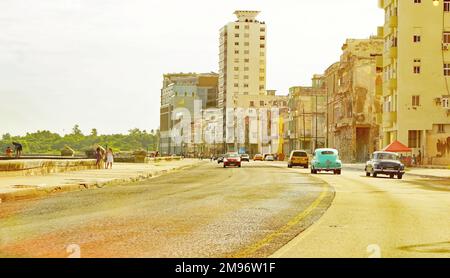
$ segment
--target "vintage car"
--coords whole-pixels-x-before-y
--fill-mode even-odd
[[[314,157],[311,162],[311,173],[316,174],[319,172],[332,172],[340,176],[342,168],[342,163],[339,157],[339,152],[335,149],[317,149],[314,153]]]
[[[300,166],[305,168],[306,170],[308,167],[309,163],[309,159],[308,155],[306,151],[299,150],[295,150],[293,151],[292,151],[288,160],[288,168],[291,168],[296,166]]]
[[[377,175],[381,174],[390,176],[390,178],[394,178],[395,176],[399,179],[402,179],[405,172],[405,168],[404,163],[400,162],[398,154],[390,152],[385,152],[382,151],[378,152],[373,152],[371,160],[366,163],[365,171],[367,177],[374,176],[372,177],[377,177]]]

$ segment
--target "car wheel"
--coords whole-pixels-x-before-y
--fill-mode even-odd
[[[375,179],[377,177],[377,173],[374,172],[372,175]]]
[[[305,164],[304,169],[308,169],[308,165],[306,165]]]
[[[390,175],[390,179],[394,179],[395,175]]]
[[[370,177],[371,176],[370,172],[366,172],[366,177]]]
[[[397,177],[400,181],[403,177],[403,174],[399,174],[398,176],[397,174]]]
[[[292,168],[292,165],[288,164],[288,168]]]
[[[341,170],[337,170],[337,175],[341,175]]]

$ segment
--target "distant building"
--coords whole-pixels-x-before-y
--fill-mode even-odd
[[[217,106],[218,92],[218,74],[214,73],[177,73],[175,74],[165,74],[163,77],[163,87],[161,91],[160,126],[160,152],[163,154],[176,154],[180,155],[190,153],[193,146],[190,142],[178,143],[171,138],[171,130],[178,122],[173,116],[173,111],[180,109],[186,109],[192,117],[191,121],[192,127],[192,133],[194,133],[194,114],[209,108],[214,108]],[[195,101],[200,101],[201,105],[198,109],[200,111],[196,111],[194,105]]]
[[[290,88],[288,105],[289,109],[289,117],[288,126],[289,150],[285,153],[288,153],[293,150],[297,150],[301,149],[311,153],[317,148],[325,147],[326,139],[326,93],[324,81],[324,77],[321,75],[314,75],[312,82],[313,85],[309,87],[299,86]]]
[[[328,145],[339,150],[341,159],[348,162],[362,162],[368,159],[370,153],[379,148],[380,128],[377,116],[381,108],[381,96],[376,89],[377,71],[377,60],[383,53],[383,40],[378,37],[372,37],[368,39],[347,39],[343,46],[340,62],[332,65],[325,71],[325,79],[327,95],[328,131]]]
[[[450,31],[449,27],[450,13],[450,4],[449,0],[433,1],[386,1],[379,1],[380,6],[385,12],[385,25],[380,30],[384,38],[385,44],[383,56],[383,115],[382,122],[384,146],[397,140],[413,149],[414,154],[421,155],[420,160],[426,164],[433,164],[450,165],[450,93],[449,89],[450,63]]]

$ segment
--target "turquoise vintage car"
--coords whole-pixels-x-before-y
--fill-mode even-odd
[[[334,174],[341,175],[342,163],[339,157],[339,152],[335,149],[317,149],[314,153],[314,157],[311,163],[311,174],[316,174],[319,172],[334,172]]]

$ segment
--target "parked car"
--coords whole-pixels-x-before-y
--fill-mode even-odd
[[[264,158],[262,154],[256,154],[253,159],[255,161],[263,161],[264,159]]]
[[[316,174],[319,172],[332,172],[335,174],[340,175],[342,170],[342,163],[339,157],[339,152],[335,149],[327,149],[317,149],[314,153],[314,157],[311,162],[311,173]]]
[[[239,154],[235,153],[230,153],[225,156],[223,161],[224,165],[223,167],[226,168],[230,166],[241,167],[241,158]]]
[[[218,164],[220,164],[224,162],[224,159],[225,155],[220,155],[222,156],[218,156],[217,161]]]
[[[264,160],[267,161],[274,161],[275,159],[273,155],[266,155]]]
[[[250,160],[250,156],[247,154],[241,154],[241,161],[244,161],[249,162]]]
[[[288,168],[291,168],[297,166],[301,166],[305,168],[306,170],[309,166],[309,158],[307,152],[302,150],[295,150],[291,152],[291,153],[288,160]]]
[[[377,177],[377,175],[381,174],[390,176],[391,179],[397,176],[398,179],[402,179],[405,172],[405,167],[403,163],[399,159],[398,154],[389,152],[379,152],[373,152],[371,160],[366,163],[365,171],[367,177],[374,176],[372,177]]]

